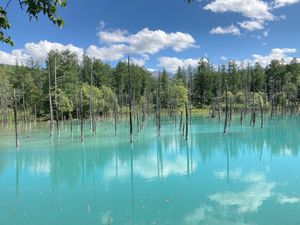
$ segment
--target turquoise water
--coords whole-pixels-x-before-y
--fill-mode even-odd
[[[168,225],[202,225],[300,225],[300,159],[299,155],[300,139],[300,118],[286,118],[267,121],[264,129],[248,127],[248,122],[242,126],[235,120],[226,135],[222,134],[223,125],[212,119],[200,117],[194,119],[188,142],[184,140],[180,131],[168,119],[163,122],[161,136],[156,136],[154,122],[149,122],[139,134],[135,132],[133,145],[129,144],[128,126],[124,123],[118,127],[118,133],[115,138],[113,125],[108,122],[101,122],[98,126],[97,135],[91,136],[88,124],[86,127],[84,144],[80,142],[80,135],[78,127],[74,127],[72,136],[68,126],[64,124],[61,135],[50,140],[48,127],[44,124],[32,125],[28,140],[23,127],[21,133],[21,147],[16,151],[13,132],[8,130],[0,132],[0,225],[92,225],[113,224],[122,225],[128,224],[145,225],[151,224]]]

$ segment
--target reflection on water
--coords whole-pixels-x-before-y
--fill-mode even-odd
[[[270,224],[279,225],[300,224],[300,182],[299,178],[300,160],[299,155],[300,135],[297,131],[300,124],[300,119],[296,118],[281,119],[269,121],[264,129],[248,127],[233,123],[227,135],[222,135],[222,125],[210,119],[196,118],[191,129],[189,141],[185,141],[178,129],[172,124],[164,125],[160,137],[156,138],[154,122],[149,123],[141,133],[135,135],[135,142],[131,146],[128,140],[128,128],[126,124],[119,125],[119,134],[115,137],[114,128],[107,123],[100,123],[97,136],[89,135],[89,130],[87,126],[85,142],[80,143],[79,130],[75,130],[71,136],[69,127],[65,126],[60,136],[48,141],[48,129],[42,126],[32,128],[29,141],[24,136],[21,147],[18,152],[13,146],[13,133],[9,131],[0,132],[0,217],[4,225],[17,224],[70,224],[75,225],[89,224],[93,225],[108,224],[193,224],[263,225]]]

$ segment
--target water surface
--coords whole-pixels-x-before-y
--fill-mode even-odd
[[[87,123],[85,131],[85,141],[81,144],[79,130],[76,125],[71,136],[70,127],[64,124],[60,137],[55,133],[54,139],[50,140],[48,127],[44,124],[32,124],[28,138],[23,127],[21,133],[21,145],[18,152],[14,146],[13,131],[1,129],[0,137],[0,225],[91,225],[114,224],[123,225],[127,224],[146,225],[150,224],[171,225],[218,225],[300,225],[300,159],[299,155],[300,135],[298,131],[300,126],[300,118],[279,118],[266,122],[265,128],[250,127],[247,121],[242,127],[237,121],[233,121],[227,135],[222,134],[223,125],[214,120],[202,117],[194,118],[190,131],[189,142],[185,141],[178,127],[168,120],[164,120],[160,137],[156,136],[154,121],[148,122],[140,133],[135,132],[133,146],[129,142],[128,127],[125,122],[119,126],[117,136],[114,135],[114,126],[109,122],[102,122],[98,125],[97,134],[92,136]]]

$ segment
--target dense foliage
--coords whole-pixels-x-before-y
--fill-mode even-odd
[[[125,62],[119,62],[114,68],[102,61],[84,56],[83,61],[79,62],[76,55],[68,51],[59,52],[51,50],[45,63],[42,67],[32,60],[29,60],[26,66],[22,65],[10,66],[1,64],[0,71],[0,100],[1,106],[0,117],[1,121],[7,123],[12,117],[13,90],[16,89],[18,110],[23,112],[22,119],[29,121],[37,119],[46,120],[50,119],[50,112],[49,101],[52,101],[56,119],[62,120],[78,116],[80,101],[80,89],[82,93],[82,110],[85,118],[92,114],[96,116],[112,116],[117,107],[119,113],[126,113],[130,98],[134,109],[144,110],[148,113],[155,112],[155,106],[157,102],[158,89],[161,108],[170,114],[183,111],[186,102],[194,108],[209,108],[213,110],[218,109],[224,111],[226,95],[229,99],[234,110],[241,109],[250,111],[253,107],[257,109],[263,104],[265,109],[270,109],[274,113],[280,110],[284,112],[288,109],[297,111],[300,100],[300,64],[295,60],[286,65],[279,61],[273,61],[265,69],[258,64],[252,65],[238,65],[232,60],[226,65],[222,65],[218,68],[209,63],[207,59],[200,60],[197,68],[178,68],[176,74],[170,75],[164,70],[159,74],[152,74],[145,68]],[[131,81],[129,84],[129,70],[131,75]]]

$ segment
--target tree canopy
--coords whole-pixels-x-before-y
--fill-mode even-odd
[[[39,14],[43,14],[47,16],[49,19],[51,21],[59,27],[62,27],[64,23],[63,19],[58,15],[57,14],[58,8],[62,7],[66,7],[67,3],[67,0],[23,0],[18,2],[21,10],[25,10],[30,20],[34,18],[34,19],[38,19]],[[0,5],[0,41],[9,44],[13,46],[14,44],[12,37],[7,34],[7,31],[10,29],[11,25],[9,21],[8,9],[12,1],[13,0],[8,0],[7,4],[4,6],[5,5]]]

